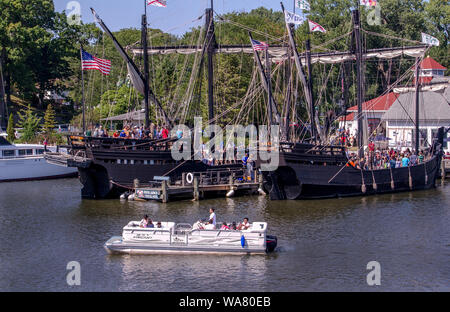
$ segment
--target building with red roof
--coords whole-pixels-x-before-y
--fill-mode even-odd
[[[422,60],[420,64],[419,77],[421,79],[418,81],[422,84],[429,84],[435,78],[439,78],[444,77],[447,68],[443,66],[439,63],[429,56],[428,56]],[[415,69],[414,67],[410,70],[414,71],[414,77],[415,75]],[[415,83],[415,77],[414,79],[414,85]]]
[[[391,92],[365,102],[362,105],[363,115],[367,121],[367,126],[369,130],[369,134],[376,130],[380,130],[382,129],[377,129],[385,112],[388,110],[397,99],[399,95],[398,93]],[[357,106],[353,106],[346,110],[351,114],[349,114],[340,118],[340,128],[344,128],[344,123],[346,129],[350,129],[350,133],[356,133],[357,127],[357,121],[356,119],[358,110]]]

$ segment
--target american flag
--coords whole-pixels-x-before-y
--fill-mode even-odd
[[[111,67],[111,61],[109,60],[101,59],[94,56],[83,50],[82,51],[82,70],[98,70],[103,73],[101,74],[107,75],[111,74],[110,73]]]
[[[149,5],[151,5],[161,7],[166,7],[166,0],[148,0],[147,3]]]
[[[261,41],[262,42],[252,39],[251,38],[251,42],[254,50],[257,51],[264,51],[268,49],[269,47],[270,46],[266,43]]]

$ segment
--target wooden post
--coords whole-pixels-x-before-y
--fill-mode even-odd
[[[168,197],[168,192],[167,181],[163,180],[165,181],[162,181],[162,201],[163,203],[167,203],[169,198]]]
[[[182,174],[182,186],[184,187],[185,186],[186,174],[184,171]]]
[[[194,181],[193,183],[194,187],[193,194],[194,200],[198,201],[199,199],[199,182],[198,177],[194,177]]]
[[[140,183],[139,178],[138,180],[137,178],[133,180],[133,184],[135,190],[136,189],[140,187]]]
[[[446,156],[442,155],[441,164],[441,179],[442,183],[444,183],[446,178],[445,161],[445,157]]]

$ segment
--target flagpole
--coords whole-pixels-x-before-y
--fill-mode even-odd
[[[142,44],[143,48],[144,66],[144,83],[145,81],[144,89],[145,95],[144,93],[145,125],[147,129],[150,125],[149,110],[149,65],[148,60],[147,37],[147,4],[145,0],[145,13],[142,17]]]
[[[84,81],[84,77],[83,62],[82,45],[80,42],[80,49],[81,63],[81,67],[82,85],[82,120],[83,134],[84,136],[86,132],[85,115],[85,98]]]

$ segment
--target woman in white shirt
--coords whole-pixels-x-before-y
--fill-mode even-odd
[[[214,208],[210,208],[209,213],[210,211],[209,221],[211,222],[212,220],[212,224],[214,225],[215,228],[216,224],[216,217],[215,210]]]

